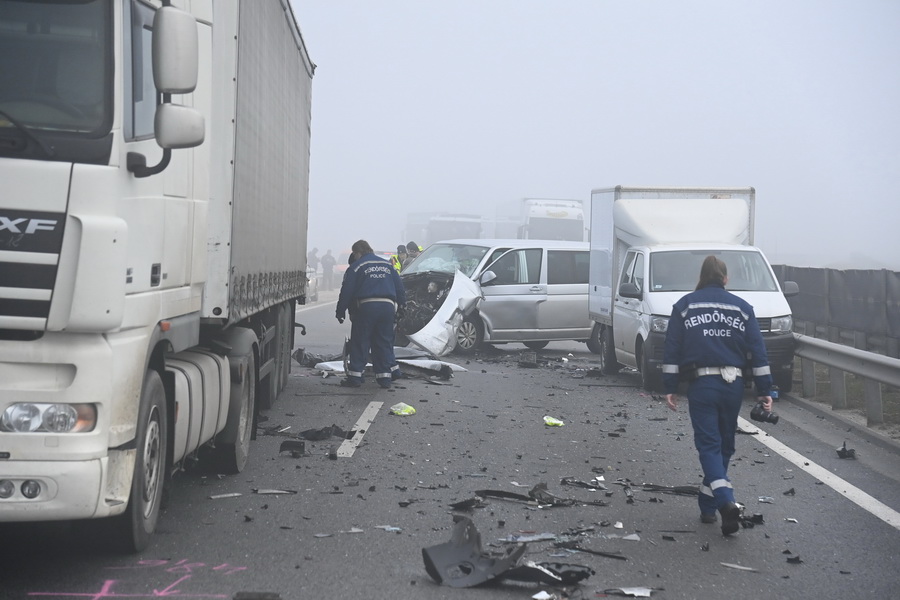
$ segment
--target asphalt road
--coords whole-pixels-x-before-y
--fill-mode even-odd
[[[573,598],[597,598],[610,589],[652,588],[652,598],[896,598],[900,548],[900,464],[896,453],[838,422],[816,416],[785,399],[775,405],[782,419],[754,434],[740,435],[730,473],[747,514],[761,513],[764,523],[725,539],[717,526],[700,524],[695,499],[646,486],[697,486],[701,477],[685,405],[674,414],[658,399],[640,390],[636,373],[597,378],[588,370],[598,363],[582,343],[557,343],[539,352],[537,368],[520,367],[524,345],[499,346],[470,360],[446,357],[466,369],[444,383],[409,378],[386,392],[369,380],[362,389],[342,389],[336,379],[295,363],[288,386],[272,410],[266,411],[245,472],[222,477],[196,466],[176,475],[153,545],[138,555],[117,555],[106,550],[97,528],[65,523],[0,528],[4,557],[0,567],[1,598],[233,598],[241,592],[269,592],[268,599],[331,598],[402,599],[458,598],[525,599],[542,590],[562,594],[553,586],[503,583],[458,590],[436,584],[426,572],[421,549],[450,541],[454,513],[471,517],[486,552],[509,551],[514,536],[569,533],[579,546],[608,556],[558,549],[552,540],[528,542],[525,560],[585,565],[595,573],[566,592]],[[306,324],[308,333],[296,345],[321,356],[339,353],[350,322],[338,326],[326,291],[317,304],[299,309],[296,321]],[[452,511],[449,504],[473,498],[478,489],[526,495],[540,483],[554,496],[578,502],[550,507],[497,498],[467,512]],[[298,441],[301,432],[333,426],[346,431],[361,429],[349,443],[338,437],[305,441],[301,457],[278,451],[283,441]],[[608,490],[594,491],[560,483],[567,477],[585,482],[601,476]],[[401,401],[416,408],[415,416],[393,416],[388,409]],[[856,450],[856,460],[839,459],[834,448],[844,443]],[[544,425],[545,415],[563,421],[562,427]],[[747,396],[742,417],[747,418],[754,399]]]

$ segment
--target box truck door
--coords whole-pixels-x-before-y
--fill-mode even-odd
[[[641,323],[642,314],[642,300],[622,296],[617,288],[614,302],[613,315],[613,329],[616,351],[619,361],[630,366],[635,366],[635,342]],[[624,267],[619,282],[619,288],[626,283],[633,283],[642,294],[645,290],[644,281],[644,255],[635,251],[629,251],[624,262]]]

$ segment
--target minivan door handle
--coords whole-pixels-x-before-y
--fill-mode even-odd
[[[539,285],[535,285],[530,288],[530,291],[535,292],[540,292],[544,291],[544,290],[543,286]]]

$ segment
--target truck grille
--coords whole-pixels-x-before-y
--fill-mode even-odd
[[[11,331],[43,331],[46,327],[56,276],[66,214],[7,210],[0,217],[5,226],[0,232],[0,337],[9,339]]]

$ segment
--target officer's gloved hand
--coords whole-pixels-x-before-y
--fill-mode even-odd
[[[398,306],[396,310],[396,315],[394,319],[398,321],[404,318],[406,311],[405,307],[403,306]]]
[[[341,325],[344,322],[345,318],[345,313],[337,312],[336,313],[336,318]]]

